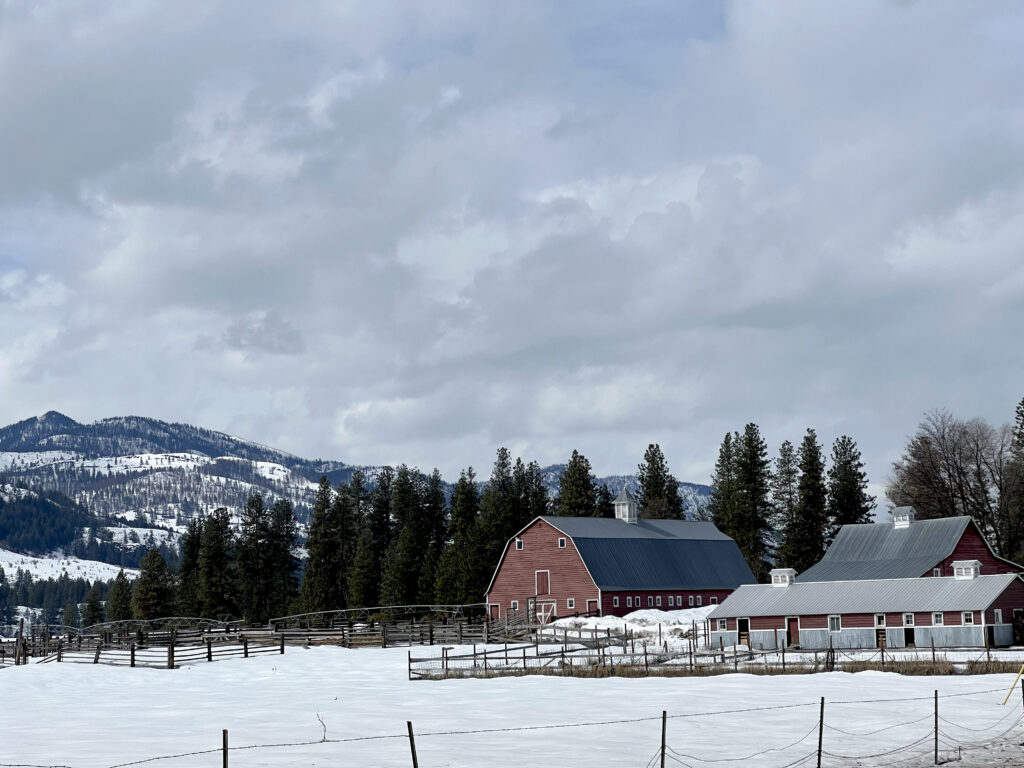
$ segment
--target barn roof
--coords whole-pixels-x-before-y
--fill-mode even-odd
[[[796,578],[798,582],[844,581],[848,580],[909,578],[920,577],[951,554],[971,521],[967,516],[914,521],[908,527],[897,528],[890,523],[874,523],[843,526],[820,562],[805,571]]]
[[[1015,579],[1020,577],[1016,574],[996,574],[967,579],[943,577],[793,583],[785,587],[769,585],[743,585],[735,591],[709,615],[708,619],[761,616],[798,616],[831,614],[880,613],[980,610],[989,607]]]
[[[571,538],[598,588],[609,591],[638,590],[733,589],[739,585],[756,581],[736,543],[709,522],[640,519],[634,525],[617,519],[545,516],[541,518]]]

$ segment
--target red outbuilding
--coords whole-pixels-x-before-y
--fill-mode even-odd
[[[678,609],[719,603],[740,585],[756,582],[736,543],[709,522],[638,519],[635,500],[624,490],[615,501],[616,519],[548,516],[539,516],[509,540],[487,590],[488,615],[494,620],[511,614],[524,614],[542,621],[580,614],[619,616],[643,608]]]

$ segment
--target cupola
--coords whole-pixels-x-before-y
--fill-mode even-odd
[[[892,509],[892,515],[894,528],[899,529],[908,528],[915,519],[915,511],[913,507],[909,506],[902,506]]]
[[[797,573],[795,569],[789,568],[779,568],[770,570],[771,584],[775,587],[787,587],[794,583]]]
[[[614,501],[613,504],[616,519],[621,520],[629,524],[637,524],[637,502],[624,486]]]

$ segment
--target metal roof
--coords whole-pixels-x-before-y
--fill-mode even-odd
[[[939,577],[795,583],[785,587],[766,585],[743,585],[735,591],[709,615],[709,619],[761,616],[791,616],[888,612],[980,610],[988,608],[1019,575],[1015,574],[998,574],[966,579]]]
[[[614,500],[614,503],[620,503],[631,502],[635,501],[634,497],[630,493],[625,486],[624,486]]]
[[[640,519],[634,525],[617,519],[545,516],[541,518],[571,538],[598,588],[611,591],[636,590],[733,589],[741,584],[753,584],[756,580],[735,542],[709,522]]]
[[[864,579],[888,579],[920,577],[952,553],[971,520],[968,516],[914,521],[908,527],[897,528],[891,523],[874,523],[843,526],[820,562],[805,571],[796,578],[798,582],[840,581]]]

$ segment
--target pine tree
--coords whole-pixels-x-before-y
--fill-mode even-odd
[[[107,596],[107,620],[112,622],[129,620],[133,618],[131,594],[132,586],[123,570],[120,570],[113,582]]]
[[[703,511],[705,516],[711,520],[721,532],[731,536],[736,527],[737,507],[736,451],[739,441],[739,433],[726,433],[720,446],[719,454],[711,480],[711,489],[710,498]]]
[[[797,502],[791,525],[783,533],[783,541],[779,548],[778,562],[780,566],[794,568],[800,573],[819,562],[824,553],[827,527],[825,470],[821,447],[818,443],[815,430],[808,429],[798,450],[799,476]]]
[[[447,513],[443,479],[439,470],[435,468],[427,483],[423,499],[424,533],[426,541],[417,587],[417,604],[428,604],[434,601],[435,584],[442,554],[448,536]]]
[[[100,591],[98,586],[95,582],[85,597],[85,604],[82,613],[82,623],[83,627],[88,627],[104,622],[104,610]]]
[[[174,592],[173,577],[159,551],[151,548],[144,557],[140,567],[140,575],[134,586],[131,599],[133,616],[137,619],[154,619],[168,617],[174,615],[173,604]]]
[[[559,491],[556,511],[558,515],[579,517],[586,516],[594,516],[597,510],[597,484],[588,459],[574,449],[565,469],[559,477]]]
[[[795,448],[790,441],[786,440],[780,446],[771,483],[773,515],[773,524],[778,538],[781,538],[781,533],[789,528],[793,524],[798,498],[798,490],[799,470]]]
[[[185,616],[195,617],[200,615],[201,607],[199,596],[199,564],[201,549],[203,526],[203,521],[194,517],[189,523],[180,543],[180,558],[178,584],[178,602],[181,613]]]
[[[341,576],[342,554],[334,513],[335,509],[334,493],[325,475],[320,480],[308,528],[307,543],[308,558],[303,577],[302,590],[304,609],[308,612],[335,610],[343,607]]]
[[[418,592],[418,581],[428,535],[424,521],[423,507],[422,476],[417,472],[404,465],[399,468],[394,481],[392,492],[392,503],[397,531],[386,553],[382,571],[381,602],[386,605],[407,605],[415,603]]]
[[[226,508],[218,508],[204,521],[199,564],[199,597],[202,617],[214,618],[236,616],[238,611],[236,579],[234,557],[234,537],[231,527],[230,516]]]
[[[852,438],[845,435],[835,439],[832,450],[832,465],[828,471],[827,502],[828,529],[826,543],[829,545],[843,525],[870,523],[872,519],[871,512],[874,506],[875,498],[867,493],[868,480],[860,452]]]
[[[607,484],[602,483],[597,488],[595,510],[595,516],[603,518],[614,518],[614,500],[615,496]]]
[[[681,519],[683,515],[682,500],[679,495],[677,479],[669,472],[667,463],[659,445],[651,443],[645,453],[643,462],[638,465],[638,491],[637,496],[638,516],[655,519]]]
[[[298,595],[298,580],[297,573],[299,562],[294,553],[297,542],[297,525],[291,500],[278,499],[271,508],[268,542],[268,569],[271,575],[268,600],[269,614],[268,619],[289,613],[295,605]]]
[[[65,603],[62,613],[62,625],[68,627],[79,627],[79,611],[78,606],[74,601],[70,600]]]
[[[756,424],[748,423],[735,446],[736,508],[733,531],[723,531],[733,538],[759,581],[767,577],[771,558],[770,538],[772,509],[769,496],[770,492],[771,474],[766,441],[762,437]]]
[[[357,608],[362,607],[372,607],[377,606],[380,586],[379,577],[379,565],[376,560],[374,549],[373,535],[368,528],[364,528],[358,539],[349,579],[349,606]]]
[[[476,483],[474,471],[471,467],[461,473],[452,492],[450,518],[451,539],[442,552],[435,581],[434,598],[439,604],[464,604],[472,602],[470,584],[477,581],[475,574],[479,571],[478,556],[472,549],[476,536],[480,507],[480,496]]]

